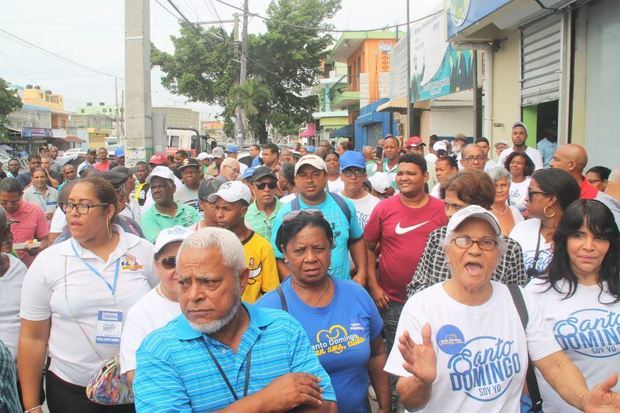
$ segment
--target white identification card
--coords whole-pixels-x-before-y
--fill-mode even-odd
[[[123,311],[117,310],[99,310],[97,318],[96,341],[97,344],[119,345],[121,336],[123,320]]]

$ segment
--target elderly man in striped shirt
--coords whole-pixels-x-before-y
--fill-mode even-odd
[[[260,308],[241,302],[241,294],[247,283],[249,272],[245,265],[242,245],[237,236],[228,230],[217,228],[204,228],[189,236],[182,244],[177,255],[178,297],[183,314],[165,326],[146,337],[137,352],[137,366],[133,385],[137,412],[178,412],[209,411],[234,412],[287,411],[301,407],[304,412],[336,412],[335,395],[329,377],[320,364],[301,325],[285,312]]]

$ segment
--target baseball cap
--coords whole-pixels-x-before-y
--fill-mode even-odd
[[[421,145],[425,145],[425,143],[423,142],[421,137],[417,136],[411,136],[407,141],[405,146],[408,147],[412,146],[416,147]]]
[[[213,158],[223,158],[224,156],[224,151],[223,149],[219,147],[215,147],[212,151],[212,153],[211,153]]]
[[[93,147],[89,147],[91,148],[88,148],[87,153],[95,153],[95,154],[97,153],[97,149]]]
[[[191,158],[187,158],[189,159],[185,159],[181,165],[179,165],[177,169],[180,171],[188,167],[196,167],[199,171],[201,168],[201,166],[197,159]]]
[[[151,172],[149,176],[148,176],[145,181],[148,185],[149,184],[153,177],[158,177],[169,180],[174,182],[174,173],[168,167],[164,166],[156,166]]]
[[[327,167],[324,160],[320,157],[316,155],[312,154],[302,156],[295,165],[294,175],[296,175],[301,167],[305,165],[309,165],[319,170],[323,170],[323,171],[327,172]]]
[[[458,133],[454,135],[453,140],[461,140],[465,142],[466,142],[466,135],[465,135],[461,133]]]
[[[496,148],[500,145],[502,144],[506,146],[508,146],[507,142],[503,141],[499,141],[495,142],[493,146]]]
[[[249,204],[250,204],[252,199],[252,195],[248,187],[243,183],[239,181],[229,181],[222,184],[218,189],[216,193],[212,194],[207,198],[208,202],[216,202],[218,197],[222,199],[227,202],[236,202],[242,200]]]
[[[237,146],[233,145],[228,145],[225,152],[228,153],[237,153],[238,151],[238,150]]]
[[[517,121],[512,124],[511,130],[515,128],[516,127],[520,127],[524,128],[526,134],[528,134],[528,130],[526,125],[522,122],[521,121]]]
[[[124,148],[120,147],[117,147],[114,152],[114,154],[116,158],[125,157],[125,153]]]
[[[198,189],[198,196],[200,200],[206,201],[210,195],[215,194],[222,183],[220,180],[211,178],[207,180],[202,181]]]
[[[486,221],[491,225],[496,236],[500,236],[501,232],[499,224],[496,218],[487,210],[477,205],[471,205],[464,208],[455,213],[450,219],[447,226],[447,230],[446,239],[466,220],[470,218],[478,218]]]
[[[365,161],[364,156],[362,153],[355,151],[347,151],[342,154],[339,159],[340,165],[340,171],[344,171],[346,169],[351,167],[355,167],[360,168],[365,170]]]
[[[154,254],[158,254],[166,245],[172,242],[183,241],[194,231],[190,228],[186,228],[181,226],[175,226],[160,231],[155,242],[154,249]]]
[[[269,167],[265,166],[258,166],[260,167],[254,168],[252,178],[252,182],[256,181],[264,177],[270,177],[277,180],[277,178],[275,174]]]
[[[115,189],[117,189],[128,179],[128,175],[117,170],[112,170],[108,171],[103,172],[103,178],[110,182]]]
[[[307,146],[306,148],[309,154],[310,153],[315,153],[316,151],[316,147],[314,146]]]
[[[159,153],[154,154],[150,159],[148,163],[156,165],[163,165],[167,163],[167,156],[163,153],[159,152]]]
[[[369,178],[372,188],[379,193],[384,194],[387,190],[387,189],[391,187],[391,181],[388,175],[384,172],[377,172]]]
[[[447,151],[447,145],[445,141],[443,140],[442,140],[435,142],[435,144],[433,146],[433,150],[436,151],[442,150]]]
[[[211,156],[205,152],[202,152],[197,155],[196,159],[200,161],[207,159]]]
[[[242,179],[244,180],[252,178],[255,168],[246,168],[242,175]]]

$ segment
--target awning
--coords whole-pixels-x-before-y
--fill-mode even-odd
[[[399,97],[401,98],[396,98],[389,101],[377,107],[376,112],[383,112],[387,111],[392,112],[407,113],[407,97]]]
[[[348,125],[331,132],[330,133],[330,138],[339,137],[353,137],[354,135],[354,130],[352,125]]]
[[[48,139],[53,139],[68,143],[76,143],[80,144],[86,142],[86,141],[74,136],[68,136],[65,138],[53,137]]]

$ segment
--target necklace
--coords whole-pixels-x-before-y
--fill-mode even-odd
[[[313,303],[312,302],[311,307],[315,307],[320,300],[328,290],[330,285],[330,281],[327,277],[325,286],[321,292],[317,297]],[[294,282],[293,284],[299,284]],[[303,288],[305,287],[301,287],[299,288]]]
[[[165,298],[170,301],[175,302],[177,302],[174,300],[164,292],[161,286],[161,283],[157,285],[156,290],[157,293],[164,298]]]
[[[505,215],[508,209],[508,206],[505,206],[503,211],[500,211],[493,206],[490,208],[494,211],[499,212],[497,213],[501,215],[501,216]]]

